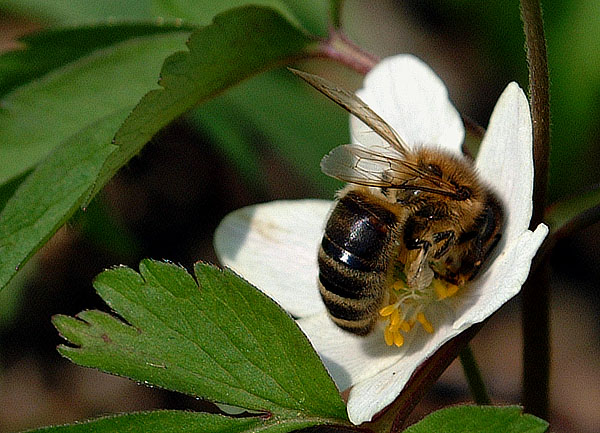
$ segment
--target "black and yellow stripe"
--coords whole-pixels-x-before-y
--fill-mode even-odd
[[[319,267],[319,286],[321,295],[332,320],[341,328],[359,335],[366,335],[372,330],[377,320],[377,314],[386,296],[385,287],[388,267],[397,244],[398,230],[398,221],[394,214],[358,191],[352,191],[340,198],[326,226],[318,257]]]

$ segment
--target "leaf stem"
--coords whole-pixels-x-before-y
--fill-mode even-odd
[[[475,402],[479,405],[489,405],[491,402],[478,366],[472,351],[468,344],[460,353],[459,358],[472,395]]]
[[[534,165],[535,171],[533,201],[533,212],[530,227],[534,228],[543,221],[546,202],[546,193],[548,181],[548,170],[550,131],[549,104],[549,81],[546,48],[540,0],[520,0],[521,14],[524,25],[529,69],[529,88],[533,129]],[[547,418],[549,403],[548,399],[549,371],[550,358],[549,353],[549,296],[547,266],[538,266],[530,276],[523,290],[523,330],[524,340],[523,359],[524,363],[523,378],[523,403],[526,411],[543,418]]]
[[[378,63],[380,59],[372,54],[365,51],[353,42],[344,34],[342,30],[331,27],[329,33],[329,37],[321,42],[318,46],[316,53],[316,57],[323,57],[332,59],[337,61],[364,75],[368,72]]]

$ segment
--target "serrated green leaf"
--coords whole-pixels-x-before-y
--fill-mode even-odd
[[[75,318],[60,316],[54,317],[54,324],[63,336],[76,347],[61,345],[59,351],[74,362],[186,394],[270,414],[282,423],[308,425],[338,423],[347,423],[344,405],[335,386],[308,341],[291,318],[267,297],[231,272],[200,264],[195,265],[196,281],[185,269],[169,263],[146,260],[140,264],[140,273],[121,267],[104,272],[95,279],[94,286],[100,295],[127,323],[100,311],[84,311]]]
[[[139,433],[246,433],[261,431],[274,432],[274,428],[269,428],[272,423],[265,419],[256,417],[242,418],[231,418],[219,415],[178,411],[154,411],[112,416],[108,416],[93,420],[70,425],[55,426],[38,429],[31,431],[38,433],[87,433],[91,432],[100,433],[112,433],[116,432]]]
[[[506,433],[542,433],[546,431],[549,423],[532,415],[522,413],[522,408],[515,406],[502,407],[486,406],[458,406],[440,410],[429,415],[421,421],[406,429],[404,433]]]
[[[167,25],[160,25],[156,23],[122,23],[100,24],[91,26],[68,28],[52,29],[24,36],[18,40],[23,45],[22,49],[4,53],[0,58],[0,96],[17,86],[38,78],[51,71],[72,62],[97,50],[137,37],[163,33],[179,32],[192,29],[179,26]]]
[[[120,147],[106,164],[103,175],[108,178],[143,147],[158,131],[194,106],[211,98],[244,79],[289,60],[308,54],[314,40],[292,25],[273,9],[249,6],[228,11],[215,17],[213,24],[195,31],[188,42],[189,52],[179,52],[167,58],[162,68],[160,84],[162,88],[146,94],[116,134],[115,141]]]
[[[162,59],[182,46],[187,37],[188,32],[178,32],[173,34],[157,35],[130,40],[93,53],[68,66],[59,69],[39,80],[18,88],[5,96],[0,102],[0,160],[4,162],[0,167],[0,184],[15,177],[31,168],[47,155],[61,142],[115,111],[133,105],[155,82]]]

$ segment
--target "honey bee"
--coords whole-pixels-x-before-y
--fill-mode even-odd
[[[358,97],[317,76],[296,70],[292,71],[367,125],[385,141],[385,145],[368,147],[357,144],[343,145],[335,148],[321,160],[323,173],[348,183],[337,195],[337,202],[327,222],[318,255],[320,294],[331,318],[340,328],[358,335],[366,335],[372,331],[378,319],[378,312],[387,299],[389,285],[393,283],[395,268],[401,267],[409,289],[417,291],[427,287],[435,277],[461,287],[475,277],[500,239],[504,218],[503,208],[494,193],[480,181],[471,161],[430,146],[410,147],[388,124]]]

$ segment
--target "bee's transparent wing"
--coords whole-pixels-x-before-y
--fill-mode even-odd
[[[418,190],[452,197],[457,195],[456,186],[446,182],[404,159],[399,155],[395,157],[390,155],[388,148],[367,147],[352,144],[339,146],[335,148],[321,160],[321,169],[325,174],[343,181],[366,186],[413,190]]]
[[[402,138],[377,114],[364,102],[354,94],[338,87],[333,83],[321,77],[308,73],[289,68],[291,72],[297,75],[318,90],[359,119],[392,146],[395,150],[401,154],[406,154],[408,147]]]
[[[394,178],[393,173],[393,161],[390,157],[378,153],[374,153],[360,146],[352,145],[343,145],[335,148],[321,160],[321,169],[325,174],[343,181],[367,186],[386,187],[392,187]]]

